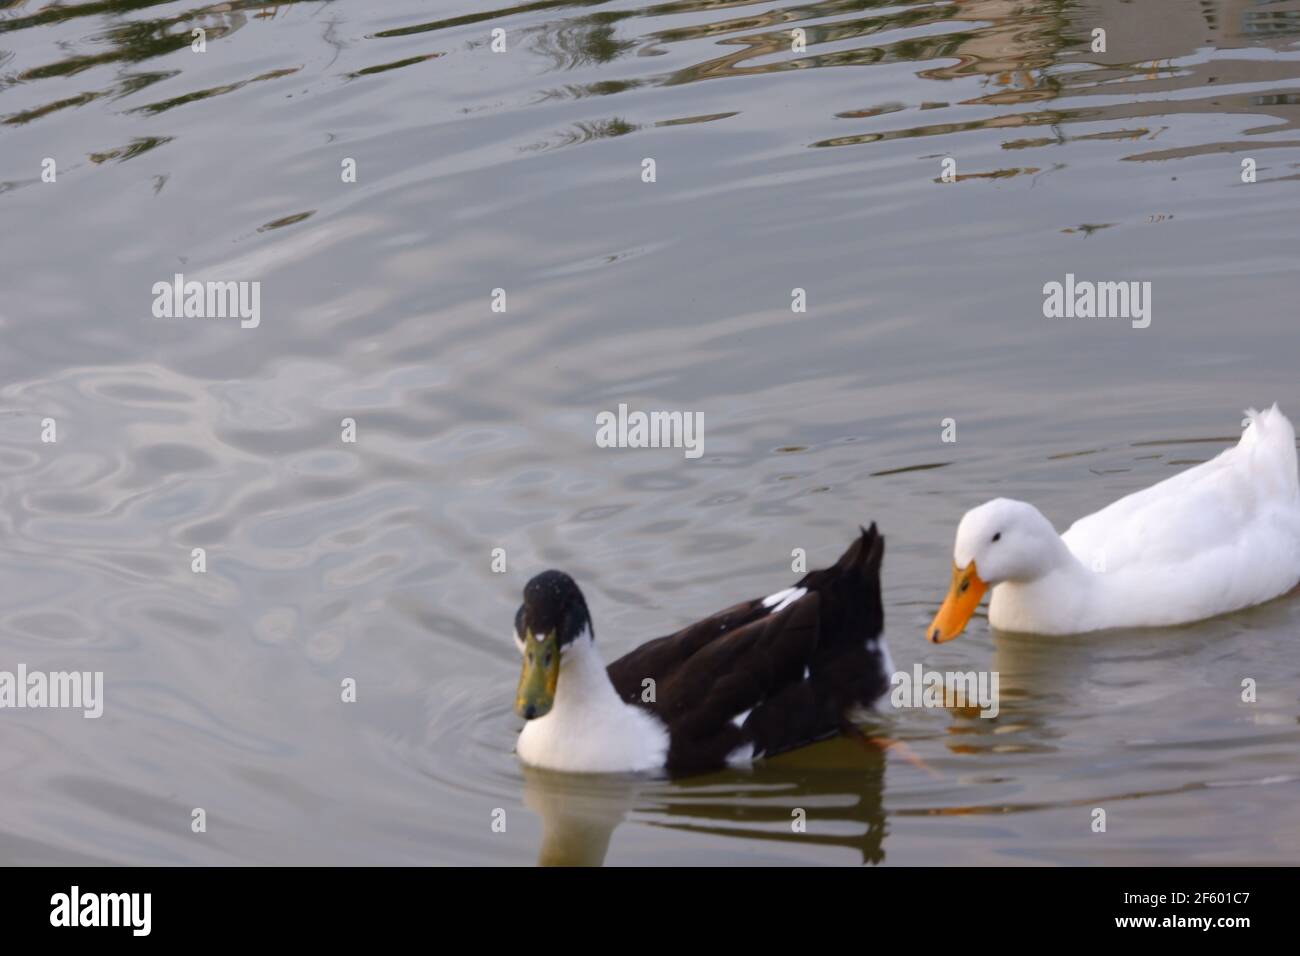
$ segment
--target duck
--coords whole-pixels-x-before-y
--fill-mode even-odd
[[[949,592],[927,630],[928,641],[941,644],[961,634],[987,590],[992,589],[987,619],[996,630],[1046,635],[1076,634],[1108,629],[1178,626],[1270,601],[1300,584],[1300,497],[1294,427],[1276,404],[1264,411],[1247,410],[1241,439],[1212,459],[1123,498],[1073,523],[1062,535],[1034,505],[1002,497],[989,501],[965,513],[956,532]]]
[[[833,566],[809,572],[793,586],[737,604],[671,634],[647,642],[606,666],[596,645],[591,616],[581,589],[567,573],[547,570],[528,581],[514,621],[514,639],[523,660],[513,711],[525,721],[516,743],[516,755],[528,766],[573,773],[639,773],[698,774],[749,763],[841,734],[858,735],[855,724],[888,690],[893,668],[884,639],[880,576],[885,541],[874,524],[861,532]]]

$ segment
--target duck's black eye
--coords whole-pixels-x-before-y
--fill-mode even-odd
[[[553,658],[552,652],[548,649],[545,655],[544,660],[544,667],[548,668],[551,666]]]
[[[992,538],[992,542],[998,542],[1001,538],[1001,533],[999,532],[994,534]]]

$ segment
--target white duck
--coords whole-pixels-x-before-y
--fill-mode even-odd
[[[1180,625],[1258,604],[1290,591],[1300,580],[1300,498],[1294,428],[1276,405],[1263,412],[1248,410],[1248,423],[1239,442],[1213,459],[1124,498],[1080,520],[1058,537],[1051,523],[1032,505],[999,497],[967,512],[960,523],[955,540],[951,590],[926,634],[933,643],[948,641],[962,632],[988,586],[993,588],[988,620],[995,629],[1042,634],[1080,633],[1108,628]]]

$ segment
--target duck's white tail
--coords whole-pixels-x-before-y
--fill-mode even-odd
[[[1238,446],[1247,456],[1255,473],[1278,494],[1295,496],[1300,495],[1300,478],[1297,474],[1297,458],[1294,427],[1276,404],[1261,412],[1253,408],[1246,411],[1249,423],[1244,432]]]

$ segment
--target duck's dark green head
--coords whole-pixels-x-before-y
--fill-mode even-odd
[[[553,706],[558,683],[561,657],[564,650],[578,640],[589,640],[592,636],[591,622],[583,595],[571,577],[561,571],[549,570],[535,576],[524,588],[524,600],[515,617],[515,638],[524,660],[514,706],[516,714],[526,720],[546,715]]]

